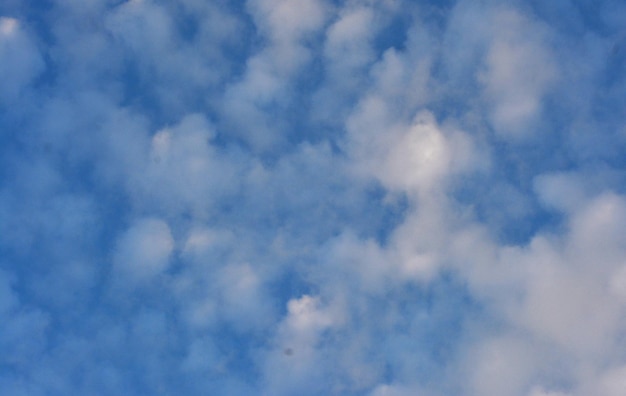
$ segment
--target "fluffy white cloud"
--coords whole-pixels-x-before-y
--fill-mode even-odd
[[[330,70],[330,74],[335,76],[338,82],[350,86],[350,81],[353,77],[355,72],[362,68],[372,61],[374,57],[374,51],[370,42],[375,31],[371,30],[374,23],[374,13],[372,9],[367,7],[359,7],[354,9],[349,9],[340,15],[338,19],[328,29],[325,42],[324,53],[327,58]]]
[[[558,70],[549,43],[549,36],[544,25],[531,22],[517,11],[508,9],[498,9],[489,16],[491,30],[491,38],[485,59],[485,70],[478,78],[484,85],[487,98],[491,105],[489,116],[496,133],[508,138],[517,138],[536,133],[537,123],[543,110],[543,100],[557,77]]]
[[[134,193],[139,205],[145,205],[150,202],[157,207],[176,213],[191,211],[195,216],[205,217],[211,210],[211,200],[232,194],[237,188],[241,165],[230,160],[227,154],[220,153],[211,145],[216,133],[205,117],[199,114],[189,114],[172,127],[159,130],[150,138],[149,147],[138,147],[137,157],[145,155],[145,162],[138,164],[135,169],[129,168],[128,188]]]
[[[290,394],[300,389],[306,393],[315,393],[324,390],[327,386],[320,381],[329,373],[329,368],[321,364],[327,359],[319,348],[324,332],[334,327],[341,325],[343,315],[341,311],[341,306],[324,305],[318,297],[305,295],[297,299],[290,300],[287,305],[287,314],[277,330],[276,349],[270,350],[265,363],[265,381],[267,381],[267,391],[276,395]]]
[[[480,370],[475,372],[478,389],[476,394],[520,394],[540,372],[550,372],[550,368],[541,366],[547,361],[563,361],[560,376],[582,387],[573,394],[585,394],[585,378],[576,376],[601,362],[610,363],[615,350],[620,350],[619,334],[623,325],[621,318],[623,310],[621,295],[620,273],[626,255],[621,242],[623,219],[623,198],[612,194],[604,194],[588,200],[571,215],[568,222],[568,232],[564,236],[548,235],[537,236],[525,247],[499,247],[474,239],[464,242],[460,259],[466,263],[460,269],[466,273],[477,295],[501,312],[501,317],[507,317],[514,335],[520,328],[532,335],[517,348],[505,343],[497,348],[505,363],[498,366],[496,357],[484,359],[486,371],[500,369],[509,371],[489,374]],[[477,229],[462,236],[459,242],[468,238],[484,238]],[[517,364],[515,358],[520,352],[523,359]],[[541,343],[548,343],[551,348],[539,347]],[[592,374],[593,381],[599,380],[597,374]],[[501,378],[502,382],[486,379]],[[476,358],[471,352],[472,360]]]
[[[257,21],[257,25],[268,38],[276,45],[292,45],[308,35],[319,30],[325,21],[329,6],[323,0],[298,0],[294,1],[280,0],[252,0],[246,4]]]

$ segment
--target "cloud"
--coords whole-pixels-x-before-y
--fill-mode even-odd
[[[0,361],[4,365],[22,368],[30,367],[35,359],[41,355],[46,347],[46,332],[50,325],[50,317],[44,312],[33,307],[24,306],[14,289],[14,277],[3,271],[1,281],[2,295],[0,316],[4,324],[0,334],[0,347],[5,353]],[[8,376],[3,374],[3,381],[7,380]]]
[[[0,99],[5,107],[12,102],[17,102],[30,86],[34,83],[36,78],[44,71],[45,65],[44,61],[36,43],[22,25],[18,19],[2,16],[0,19],[0,74],[2,74],[0,81]]]
[[[364,7],[348,11],[341,15],[328,29],[324,48],[324,52],[329,64],[332,68],[329,73],[338,75],[338,80],[350,79],[350,74],[368,64],[374,58],[374,52],[370,42],[374,33],[370,28],[374,22],[374,14],[372,9]]]
[[[621,8],[615,2],[528,4],[521,2],[449,2],[284,0],[216,1],[62,1],[41,6],[10,1],[0,4],[0,318],[0,387],[15,395],[80,394],[263,394],[576,396],[620,394],[624,380],[623,316],[626,293],[624,133]]]
[[[130,176],[128,188],[136,195],[136,199],[143,205],[151,201],[155,206],[171,212],[191,211],[199,216],[207,216],[208,200],[227,196],[235,192],[243,170],[241,164],[230,159],[228,153],[220,152],[211,144],[215,137],[214,128],[205,117],[199,114],[189,114],[172,127],[165,127],[151,136],[149,151],[138,153],[145,155],[145,162],[138,164]]]
[[[489,16],[493,22],[490,24],[494,30],[490,35],[491,39],[485,59],[484,71],[477,77],[484,86],[487,99],[490,103],[489,118],[497,134],[507,137],[518,138],[528,134],[532,134],[543,107],[542,102],[557,78],[558,70],[553,53],[549,46],[549,33],[543,24],[531,22],[514,10],[501,9]]]
[[[504,247],[495,255],[477,257],[475,273],[467,278],[476,283],[476,292],[492,305],[502,312],[514,329],[522,328],[532,334],[532,343],[548,343],[551,349],[544,349],[548,359],[569,361],[561,376],[575,382],[576,371],[583,370],[587,362],[608,359],[619,338],[621,303],[614,297],[619,287],[607,288],[610,283],[617,284],[616,272],[621,265],[624,255],[621,245],[614,238],[623,233],[615,228],[621,221],[622,198],[609,194],[590,199],[583,208],[577,209],[568,222],[568,232],[564,235],[537,235],[527,247]],[[538,365],[547,358],[538,357],[539,352],[527,353],[529,347],[513,347],[503,343],[507,363],[501,368],[512,371],[508,374],[481,374],[477,371],[479,387],[501,386],[501,388],[478,390],[478,394],[499,394],[507,389],[514,393],[515,386],[524,389],[537,374]],[[524,351],[523,366],[515,366],[511,361],[517,351]],[[501,385],[493,381],[485,381],[487,377],[504,379]]]
[[[257,20],[257,25],[268,38],[278,46],[287,45],[294,45],[290,42],[296,42],[304,36],[318,30],[324,22],[329,6],[318,0],[300,0],[293,2],[281,0],[257,0],[249,2],[248,7],[253,15]]]
[[[115,272],[121,275],[121,279],[126,279],[140,284],[146,282],[163,273],[168,269],[170,257],[174,248],[174,241],[169,228],[165,222],[159,219],[146,218],[136,221],[118,240],[113,261]]]
[[[329,6],[322,1],[312,0],[287,1],[281,0],[260,0],[247,2],[246,7],[252,16],[259,31],[263,46],[245,59],[245,72],[229,85],[220,106],[226,122],[226,126],[256,151],[270,151],[285,144],[285,129],[289,127],[282,118],[270,117],[277,112],[294,111],[289,102],[293,100],[292,95],[297,74],[307,67],[311,60],[312,53],[309,43],[316,35],[327,19]]]
[[[290,300],[287,304],[287,315],[280,325],[277,334],[277,348],[272,350],[265,365],[267,371],[265,375],[267,383],[267,391],[276,394],[289,394],[305,386],[304,391],[313,394],[324,390],[327,386],[321,381],[328,373],[328,369],[321,364],[324,360],[323,352],[318,350],[318,346],[322,341],[322,336],[325,331],[341,324],[341,311],[332,306],[325,307],[318,297],[305,295],[297,299]]]

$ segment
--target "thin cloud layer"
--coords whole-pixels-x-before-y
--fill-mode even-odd
[[[128,394],[312,395],[617,396],[625,390],[626,228],[626,135],[625,8],[614,2],[441,1],[433,3],[396,0],[335,2],[326,0],[172,1],[57,1],[35,5],[11,0],[0,4],[0,357],[0,389],[9,395]]]

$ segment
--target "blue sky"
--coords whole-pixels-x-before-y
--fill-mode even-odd
[[[163,0],[5,0],[0,5],[0,390],[6,395],[228,395],[621,396],[626,388],[626,162],[626,6],[622,1],[556,1],[254,0],[241,1]]]

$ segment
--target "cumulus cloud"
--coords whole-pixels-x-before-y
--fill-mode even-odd
[[[491,105],[489,116],[496,133],[509,137],[516,137],[536,133],[537,123],[543,110],[543,101],[558,73],[553,53],[550,47],[549,33],[543,24],[531,22],[514,10],[503,9],[494,11],[490,15],[493,32],[489,34],[490,39],[484,65],[485,70],[479,76],[479,81],[484,84],[487,98]]]
[[[319,381],[330,374],[329,369],[322,364],[325,360],[325,351],[319,348],[325,332],[341,324],[341,312],[332,306],[324,306],[318,297],[306,295],[287,302],[287,315],[280,325],[277,334],[277,348],[268,356],[268,360],[265,364],[266,371],[267,391],[274,394],[288,394],[302,390],[306,393],[314,393],[322,391],[327,387]]]
[[[367,395],[561,396],[616,395],[623,393],[625,373],[623,338],[626,297],[626,220],[623,41],[623,8],[607,0],[596,4],[452,1],[433,3],[400,0],[332,2],[324,0],[174,1],[57,1],[40,6],[7,0],[0,5],[0,318],[0,388],[14,395],[84,394]]]
[[[168,225],[160,219],[140,219],[128,229],[118,240],[113,260],[115,272],[121,274],[121,279],[128,279],[132,282],[145,282],[165,272],[169,266],[169,262],[174,246],[174,242]]]

